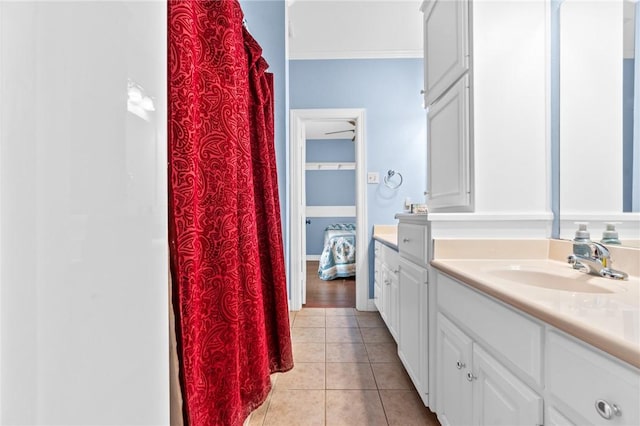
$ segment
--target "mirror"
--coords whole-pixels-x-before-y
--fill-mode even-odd
[[[627,0],[591,1],[563,0],[558,9],[557,41],[559,48],[559,170],[559,194],[560,238],[573,239],[577,221],[588,221],[592,240],[599,241],[605,228],[605,222],[615,222],[623,243],[636,246],[640,240],[639,186],[638,166],[640,130],[639,108],[632,107],[640,101],[640,87],[633,58],[639,46],[632,42],[637,40],[636,27],[637,3]]]

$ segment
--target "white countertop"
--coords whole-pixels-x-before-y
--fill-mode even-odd
[[[397,225],[374,225],[373,238],[380,241],[385,244],[397,250],[398,249],[397,240]]]

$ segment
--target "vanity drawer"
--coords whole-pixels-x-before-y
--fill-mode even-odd
[[[546,378],[546,390],[591,424],[614,425],[640,425],[640,372],[603,354],[597,350],[554,331],[548,331],[547,336]],[[610,421],[600,416],[595,405],[599,400],[618,407],[620,411],[620,416],[613,415]]]
[[[494,352],[501,355],[504,362],[509,363],[523,375],[528,376],[534,383],[541,384],[542,380],[542,347],[543,329],[541,325],[518,313],[498,302],[438,272],[437,277],[437,302],[439,309],[446,313],[458,323],[472,333],[474,339],[483,342],[485,347],[492,348]]]
[[[427,260],[426,235],[426,227],[422,225],[418,225],[403,223],[398,224],[398,247],[400,255],[420,265],[426,265]]]

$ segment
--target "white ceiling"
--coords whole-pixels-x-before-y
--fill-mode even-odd
[[[419,9],[422,1],[414,0],[289,0],[288,5],[289,29],[289,59],[352,59],[375,58],[422,58],[422,15]]]

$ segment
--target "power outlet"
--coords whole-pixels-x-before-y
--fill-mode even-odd
[[[367,183],[370,184],[378,184],[380,180],[379,173],[377,172],[368,172],[367,177]]]

